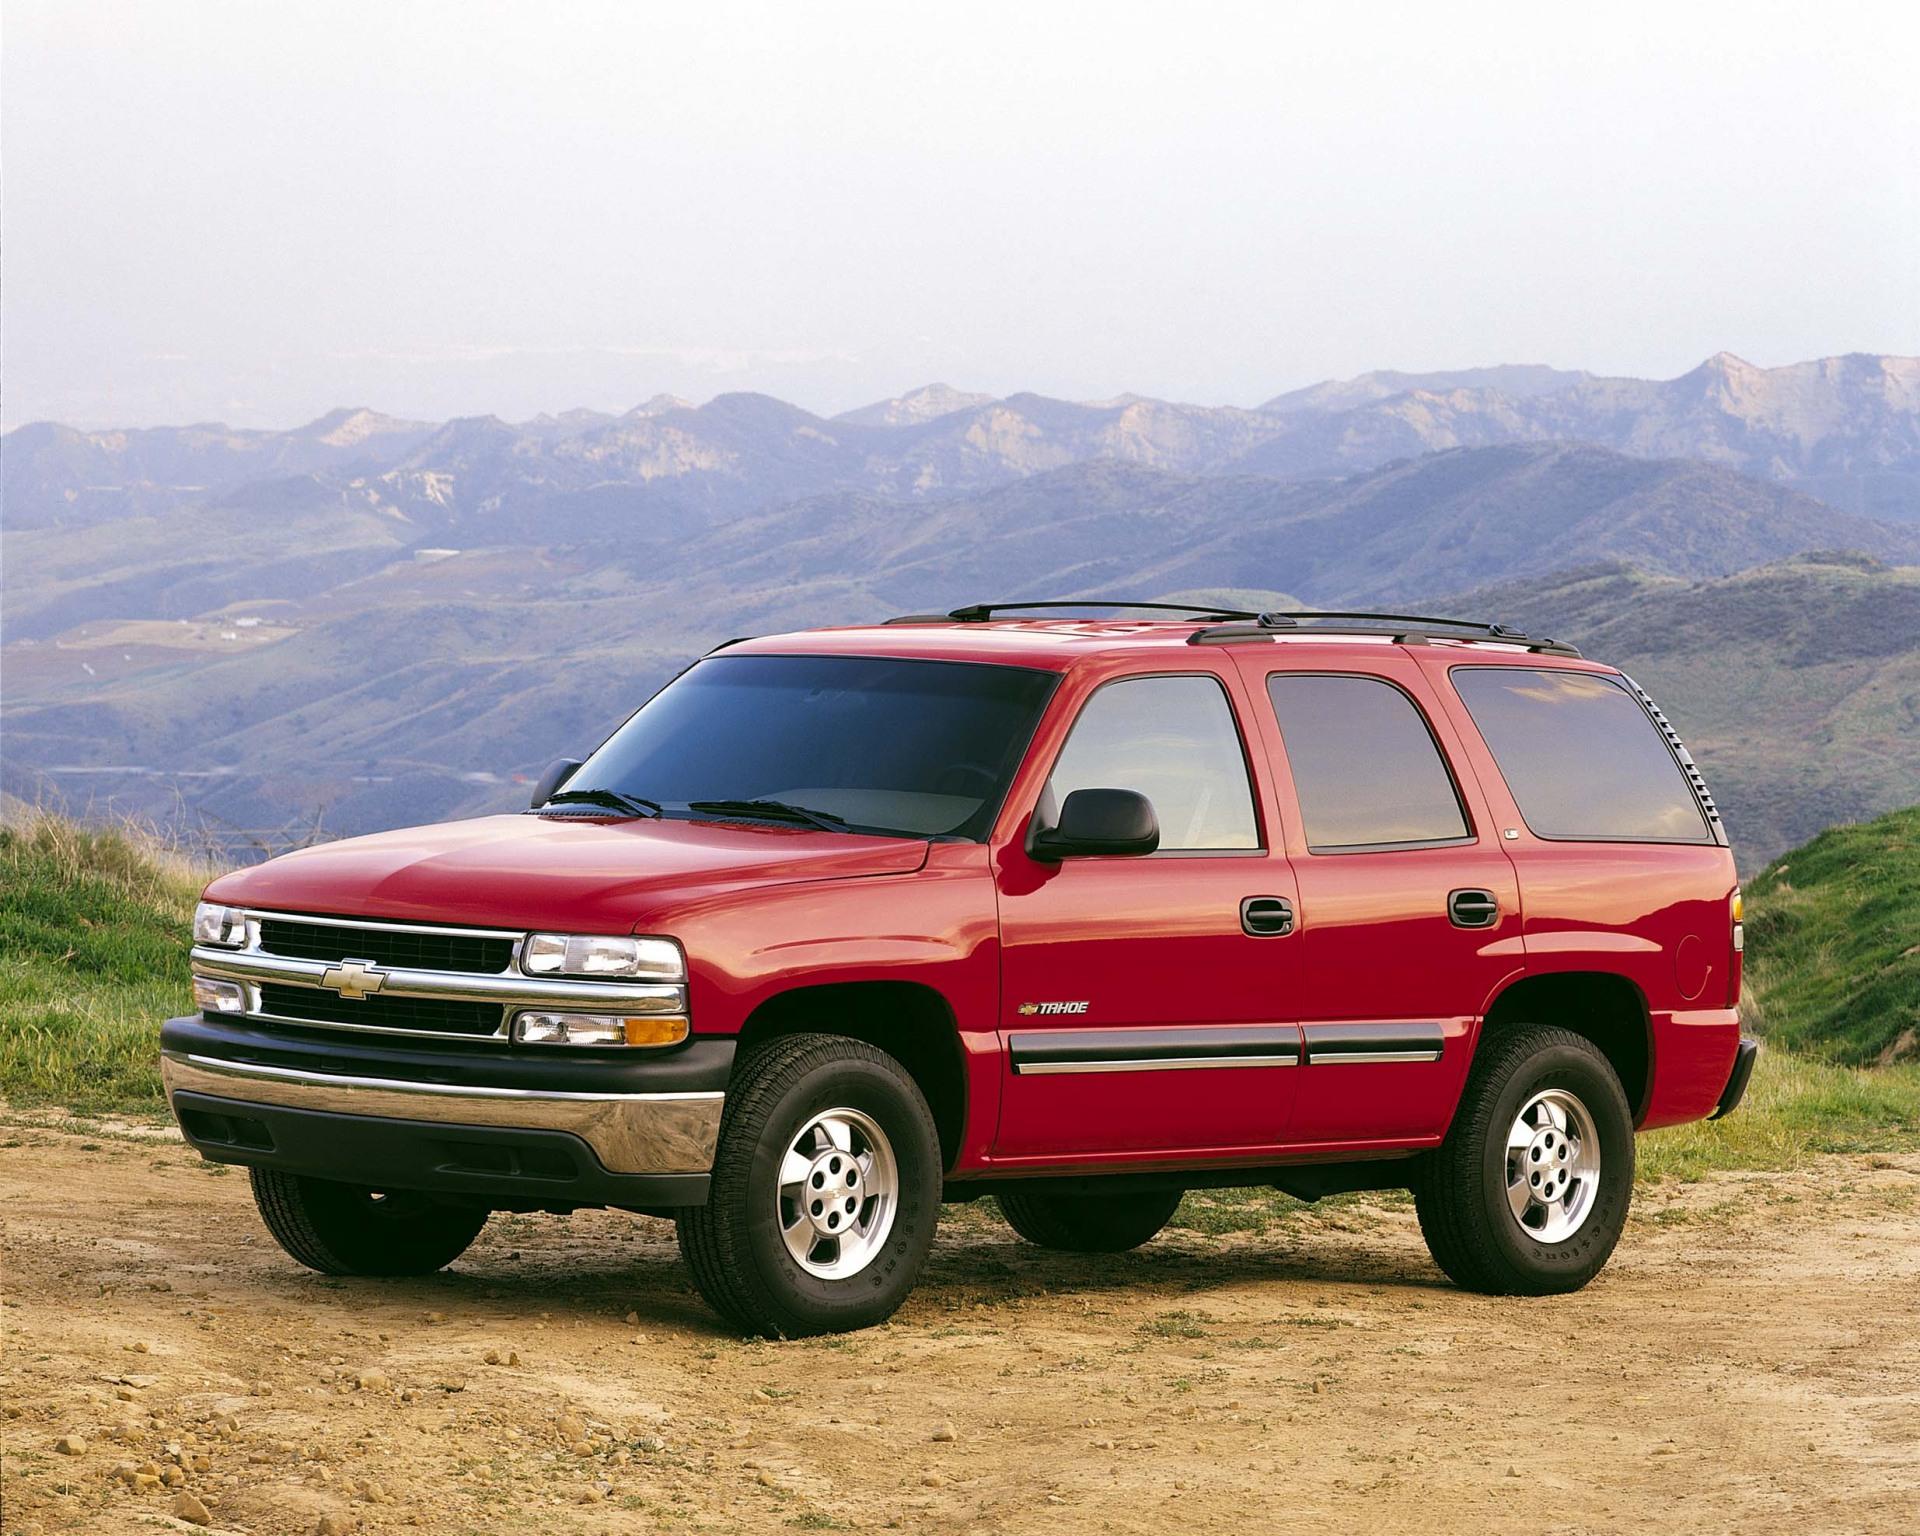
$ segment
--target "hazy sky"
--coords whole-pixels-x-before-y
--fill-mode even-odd
[[[0,2],[0,408],[8,424],[49,416],[92,425],[207,420],[288,426],[349,402],[416,416],[627,407],[661,390],[699,397],[750,387],[834,411],[929,381],[1095,399],[1123,391],[1247,405],[1323,376],[1521,360],[1670,377],[1722,348],[1766,365],[1852,350],[1920,353],[1920,11],[1914,4],[1318,4],[618,5],[90,3],[86,0]]]

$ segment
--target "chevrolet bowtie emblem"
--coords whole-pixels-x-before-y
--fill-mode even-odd
[[[329,967],[320,977],[320,984],[337,992],[344,997],[357,1000],[380,991],[386,978],[386,973],[367,962],[349,960],[340,965]]]

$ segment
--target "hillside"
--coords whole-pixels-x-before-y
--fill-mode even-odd
[[[1704,465],[1639,460],[1593,448],[1528,445],[1441,453],[1345,481],[1298,485],[1251,477],[1199,478],[1115,463],[1069,466],[974,497],[915,502],[839,494],[693,528],[664,546],[643,536],[455,549],[409,544],[410,524],[320,493],[294,497],[270,520],[227,505],[8,534],[4,791],[81,811],[131,813],[210,833],[236,850],[292,820],[346,832],[458,814],[512,800],[513,782],[565,748],[586,749],[687,658],[726,637],[879,617],[974,599],[1226,589],[1280,590],[1318,606],[1417,605],[1500,578],[1527,577],[1526,589],[1488,602],[1637,662],[1647,635],[1685,630],[1686,618],[1609,625],[1613,611],[1550,575],[1570,565],[1629,563],[1643,571],[1649,601],[1841,539],[1889,558],[1920,562],[1920,532],[1843,516],[1782,487]],[[1825,721],[1812,753],[1796,682],[1760,689],[1759,715],[1784,735],[1719,734],[1721,691],[1693,690],[1688,667],[1724,664],[1704,634],[1696,657],[1653,658],[1646,668],[1727,788],[1744,850],[1769,855],[1836,817],[1870,813],[1920,795],[1898,757],[1914,728],[1862,718]],[[1821,613],[1840,570],[1808,595],[1765,583],[1739,589],[1761,631],[1801,622],[1774,605]],[[1850,697],[1851,682],[1820,670],[1829,655],[1803,649],[1775,660],[1805,672],[1813,701]],[[1869,609],[1907,589],[1893,579],[1864,586]],[[1880,623],[1893,661],[1904,622],[1897,612]]]
[[[1749,978],[1760,1009],[1758,1020],[1772,1042],[1844,1063],[1881,1064],[1920,1059],[1920,805],[1861,824],[1834,827],[1770,864],[1748,887]]]
[[[0,1095],[16,1105],[49,1102],[82,1111],[153,1105],[159,1091],[156,1023],[191,1006],[184,939],[201,879],[190,867],[137,833],[118,829],[82,829],[57,819],[10,814],[0,826]]]
[[[992,591],[1003,597],[1138,592],[1223,584],[1282,587],[1324,607],[1376,605],[1607,560],[1627,561],[1652,573],[1695,579],[1721,576],[1815,547],[1850,547],[1898,561],[1920,561],[1920,530],[1849,516],[1783,487],[1686,460],[1648,461],[1586,446],[1514,445],[1431,454],[1345,480],[1297,484],[1250,476],[1201,478],[1112,463],[1072,466],[976,496],[912,505],[863,497],[824,497],[720,527],[685,547],[685,563],[736,588],[821,580],[856,581],[882,571],[887,595],[911,608],[950,604],[955,591]]]

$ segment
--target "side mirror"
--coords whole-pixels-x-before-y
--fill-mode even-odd
[[[581,765],[579,760],[562,759],[551,763],[538,779],[532,791],[530,803],[533,808],[538,808],[546,803],[550,797],[558,791]]]
[[[1068,857],[1099,855],[1145,855],[1158,849],[1160,835],[1156,815],[1149,798],[1135,791],[1111,788],[1088,788],[1072,791],[1063,802],[1056,827],[1037,832],[1030,840],[1029,854],[1041,862],[1055,862]]]

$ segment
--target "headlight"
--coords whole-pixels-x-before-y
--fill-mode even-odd
[[[573,975],[598,978],[640,978],[674,982],[685,981],[685,963],[678,945],[670,939],[538,933],[530,934],[523,948],[521,966],[530,975]]]
[[[217,904],[202,902],[196,906],[193,922],[193,939],[195,943],[228,948],[241,948],[247,943],[247,925],[244,912],[238,909]]]
[[[688,1037],[688,1019],[678,1016],[615,1016],[577,1013],[529,1012],[518,1015],[514,1025],[514,1038],[518,1043],[536,1045],[607,1046],[659,1046],[676,1044]]]

